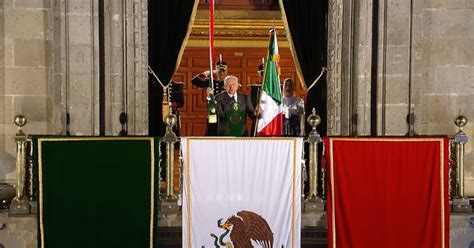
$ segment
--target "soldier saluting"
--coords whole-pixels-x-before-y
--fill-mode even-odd
[[[226,62],[219,59],[216,63],[216,69],[212,72],[213,74],[213,79],[214,85],[213,89],[215,94],[219,94],[219,93],[224,91],[224,86],[223,88],[224,83],[224,79],[227,75],[228,71],[228,67]],[[208,70],[206,71],[198,74],[191,80],[192,84],[200,88],[208,88],[210,85],[210,73],[212,73]]]
[[[211,73],[209,70],[198,74],[191,80],[192,84],[200,88],[206,88],[208,93],[210,89],[214,93],[210,95],[208,94],[207,100],[208,108],[208,120],[206,130],[206,136],[217,136],[217,113],[216,104],[214,96],[224,91],[224,80],[227,75],[228,69],[227,63],[222,60],[222,55],[220,55],[220,59],[216,62],[216,69],[212,73],[212,83],[211,80]]]

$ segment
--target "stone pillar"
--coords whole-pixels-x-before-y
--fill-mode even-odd
[[[351,0],[330,0],[328,14],[328,122],[328,135],[365,135],[370,134],[370,95],[372,90],[370,86],[371,76],[372,34],[371,30],[372,22],[372,0],[363,0],[359,1]]]
[[[105,1],[106,7],[105,27],[106,31],[105,41],[108,48],[105,52],[106,60],[106,131],[107,135],[116,135],[123,129],[119,119],[121,113],[125,113],[127,117],[127,122],[124,126],[130,135],[146,135],[148,128],[148,77],[147,68],[148,62],[147,9],[147,1],[142,0],[126,1]]]
[[[327,79],[327,93],[328,103],[327,122],[328,135],[341,135],[341,108],[340,110],[341,100],[342,74],[342,56],[343,52],[342,45],[343,19],[343,0],[330,0],[328,3],[328,53],[327,66],[328,70]]]
[[[62,124],[62,134],[81,135],[99,135],[99,38],[98,13],[99,1],[73,0],[60,0],[54,2],[54,56],[54,98],[53,111],[56,122]],[[127,113],[128,122],[126,126],[132,135],[142,135],[147,134],[148,124],[148,93],[148,77],[146,69],[147,61],[147,0],[121,1],[113,1],[109,0],[104,2],[105,82],[105,126],[107,135],[118,135],[121,129],[119,117],[122,112]]]
[[[78,0],[80,1],[68,0],[54,1],[54,14],[55,18],[54,39],[54,95],[55,99],[53,108],[58,115],[55,119],[62,124],[61,133],[64,135],[68,134],[75,135],[97,135],[99,131],[98,112],[98,20],[98,4],[96,0],[92,1]]]
[[[136,135],[148,135],[148,129],[148,49],[148,0],[135,0],[126,2],[130,5],[127,15],[134,20],[126,23],[131,28],[127,28],[127,45],[128,49],[126,49],[128,62],[127,72],[129,82],[126,87],[128,93],[127,110],[129,117],[129,122],[128,127],[129,133]]]
[[[352,91],[352,99],[353,111],[350,116],[352,119],[352,126],[351,135],[370,135],[370,113],[371,109],[370,102],[371,86],[370,88],[371,74],[371,59],[372,53],[371,48],[372,42],[371,44],[372,35],[371,31],[372,21],[372,0],[352,0],[352,8],[354,12],[352,15],[353,20],[352,35],[351,35],[353,47],[351,64],[352,64],[352,89],[346,89],[346,91]]]
[[[409,57],[413,52],[414,41],[411,36],[410,30],[413,23],[413,10],[410,1],[392,0],[382,1],[379,7],[379,43],[378,76],[378,112],[378,121],[377,125],[378,129],[378,135],[405,135],[408,131],[407,116],[409,112],[408,104],[413,104],[413,75],[412,67],[413,57]]]

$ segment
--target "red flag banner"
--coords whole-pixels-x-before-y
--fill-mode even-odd
[[[416,247],[445,248],[449,247],[449,209],[448,186],[448,138],[326,138],[325,142],[328,176],[327,184],[328,242],[328,247],[348,247],[355,248],[359,247],[368,248],[373,247],[398,248]]]

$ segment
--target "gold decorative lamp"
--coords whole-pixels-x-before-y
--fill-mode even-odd
[[[464,144],[468,142],[468,137],[463,131],[463,127],[467,125],[468,120],[461,112],[456,118],[454,122],[458,129],[457,133],[454,137],[454,142],[456,145],[456,156],[457,164],[456,173],[457,177],[456,182],[456,196],[453,200],[453,212],[472,212],[472,207],[469,202],[469,199],[465,199],[464,186]]]
[[[10,207],[10,214],[14,215],[29,214],[30,208],[28,200],[24,194],[24,187],[25,183],[24,181],[25,177],[26,155],[26,147],[28,136],[23,132],[21,128],[26,125],[27,121],[26,117],[22,115],[17,115],[14,119],[14,124],[18,127],[18,131],[14,138],[17,147],[16,152],[16,166],[17,174],[16,195],[12,201]]]
[[[457,145],[457,162],[458,160],[457,167],[457,177],[458,187],[457,196],[460,198],[464,198],[464,144],[467,143],[468,139],[467,135],[463,132],[463,128],[468,122],[467,118],[461,113],[460,114],[457,118],[456,118],[454,122],[458,128],[458,131],[454,137],[454,141]]]
[[[309,195],[306,200],[305,205],[305,211],[322,211],[324,208],[323,200],[318,197],[318,191],[317,193],[319,179],[318,172],[318,146],[322,141],[320,135],[317,131],[317,127],[321,122],[321,118],[316,113],[315,107],[312,110],[312,114],[308,116],[307,120],[308,124],[312,127],[312,130],[305,141],[309,143],[309,188]]]
[[[176,199],[176,196],[174,194],[174,184],[173,180],[174,170],[174,145],[178,140],[177,135],[173,132],[173,128],[177,123],[177,118],[175,114],[170,114],[165,118],[166,128],[166,132],[162,140],[162,141],[166,143],[167,160],[166,163],[166,172],[167,188],[166,199]]]
[[[161,197],[160,211],[163,215],[168,216],[165,218],[169,221],[175,218],[179,213],[179,201],[178,197],[174,194],[174,182],[173,178],[174,174],[174,144],[179,141],[177,135],[173,132],[173,128],[178,122],[177,116],[173,114],[169,114],[165,119],[166,128],[166,132],[162,140],[166,145],[166,195],[162,198]]]

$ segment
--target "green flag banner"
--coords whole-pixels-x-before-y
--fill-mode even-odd
[[[158,139],[147,137],[38,137],[33,139],[36,152],[36,161],[38,177],[38,248],[72,248],[86,247],[90,248],[117,247],[153,247],[156,219],[158,187],[158,170],[155,166],[155,162],[159,155]]]

